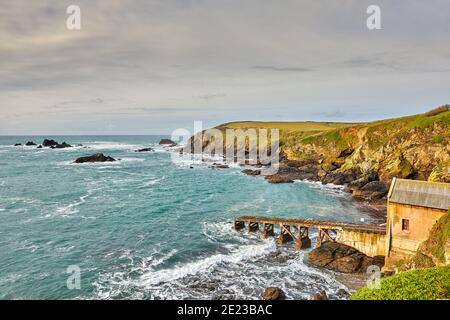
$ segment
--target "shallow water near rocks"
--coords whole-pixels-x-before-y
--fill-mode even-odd
[[[288,299],[307,299],[319,290],[325,289],[330,297],[339,299],[338,290],[346,287],[336,280],[336,274],[310,266],[305,258],[308,251],[296,251],[291,247],[277,247],[273,239],[264,240],[258,235],[234,231],[231,223],[234,217],[242,215],[258,215],[328,219],[352,222],[381,223],[381,219],[367,211],[362,204],[354,202],[341,188],[306,182],[273,185],[261,178],[243,175],[239,166],[233,166],[229,169],[213,170],[205,162],[186,159],[172,162],[170,151],[158,146],[159,136],[66,136],[49,138],[74,144],[82,143],[84,147],[51,150],[25,146],[13,147],[14,143],[32,141],[39,143],[46,137],[0,137],[0,298],[25,299],[250,299],[259,299],[265,287],[278,286],[284,289]],[[121,160],[109,163],[73,164],[75,158],[100,152]],[[72,265],[80,266],[81,274],[81,289],[69,290],[66,285],[68,277],[67,268]],[[156,152],[137,153],[133,150],[151,146]]]

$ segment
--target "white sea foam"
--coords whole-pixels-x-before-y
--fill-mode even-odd
[[[84,195],[79,197],[79,199],[67,205],[61,206],[57,208],[56,209],[53,213],[46,214],[44,218],[50,218],[55,216],[59,216],[66,217],[74,214],[79,212],[78,206],[79,206],[86,202],[86,200],[85,199],[89,197],[93,192],[93,190],[88,190],[87,194]]]
[[[275,246],[273,242],[268,242],[258,245],[251,245],[243,246],[229,254],[224,254],[220,253],[192,262],[177,266],[173,268],[154,271],[150,271],[143,275],[141,277],[137,284],[146,287],[153,287],[161,283],[167,282],[171,282],[177,279],[196,274],[201,271],[213,268],[221,263],[237,263],[245,259],[252,258],[266,254],[275,250]]]
[[[138,149],[144,146],[145,145],[139,144],[133,144],[117,142],[105,141],[91,141],[93,142],[88,142],[82,143],[83,145],[82,149],[85,145],[88,149],[97,150],[133,150]]]

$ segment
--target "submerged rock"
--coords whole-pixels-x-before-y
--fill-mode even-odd
[[[32,141],[29,141],[24,145],[29,146],[36,146],[37,144]]]
[[[40,149],[42,148],[42,145],[38,145],[37,148]]]
[[[104,154],[100,153],[89,156],[81,157],[76,159],[75,162],[76,163],[98,162],[112,162],[116,161],[115,159],[109,156],[105,156]]]
[[[275,287],[269,287],[267,288],[266,288],[262,296],[264,300],[283,300],[284,298],[284,293],[281,288]]]
[[[154,151],[154,149],[149,147],[148,148],[144,148],[136,150],[134,151],[137,152],[150,152]]]
[[[325,242],[319,247],[312,250],[309,254],[309,261],[314,265],[332,270],[346,273],[361,272],[366,272],[367,267],[371,265],[376,265],[381,268],[384,264],[384,257],[380,256],[374,257],[369,257],[352,247],[342,244],[334,242]]]
[[[58,145],[58,142],[52,139],[48,140],[50,139],[44,139],[43,143],[42,141],[42,146],[47,147],[49,147],[53,146]]]
[[[18,143],[14,144],[14,146],[22,146],[22,144],[21,143]]]

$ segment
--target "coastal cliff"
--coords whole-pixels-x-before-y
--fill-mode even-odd
[[[293,122],[235,122],[223,124],[213,128],[224,132],[228,129],[240,129],[244,131],[250,129],[280,129],[280,167],[276,175],[265,176],[269,182],[279,183],[290,182],[297,179],[306,179],[347,186],[347,190],[356,197],[371,200],[383,198],[387,193],[389,184],[393,177],[435,181],[450,182],[450,116],[449,105],[445,105],[422,114],[364,123]],[[206,140],[202,137],[201,144],[204,150],[213,140]],[[258,170],[246,170],[247,175],[260,175]],[[191,144],[201,136],[197,135],[191,138]],[[247,140],[246,149],[250,145]],[[229,142],[224,141],[224,146]]]

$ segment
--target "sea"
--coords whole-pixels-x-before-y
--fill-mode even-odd
[[[343,299],[342,290],[351,291],[340,279],[339,274],[309,265],[307,257],[310,249],[298,251],[292,245],[278,246],[273,238],[264,239],[259,235],[233,229],[233,219],[238,216],[249,215],[322,219],[362,223],[381,223],[380,218],[362,203],[356,202],[338,186],[303,181],[287,184],[271,184],[262,178],[243,174],[241,165],[231,164],[229,169],[213,169],[210,165],[218,159],[187,155],[175,158],[176,148],[160,146],[158,142],[164,136],[1,136],[0,141],[0,299],[260,299],[265,287],[281,287],[288,299],[310,299],[313,294],[324,289],[330,298]],[[40,144],[45,137],[76,146],[63,149],[37,148],[33,146],[13,146],[30,140]],[[76,158],[101,152],[118,160],[114,162],[77,164],[73,162]],[[153,152],[134,152],[145,147],[155,148]],[[314,245],[316,234],[312,231],[311,236]]]

